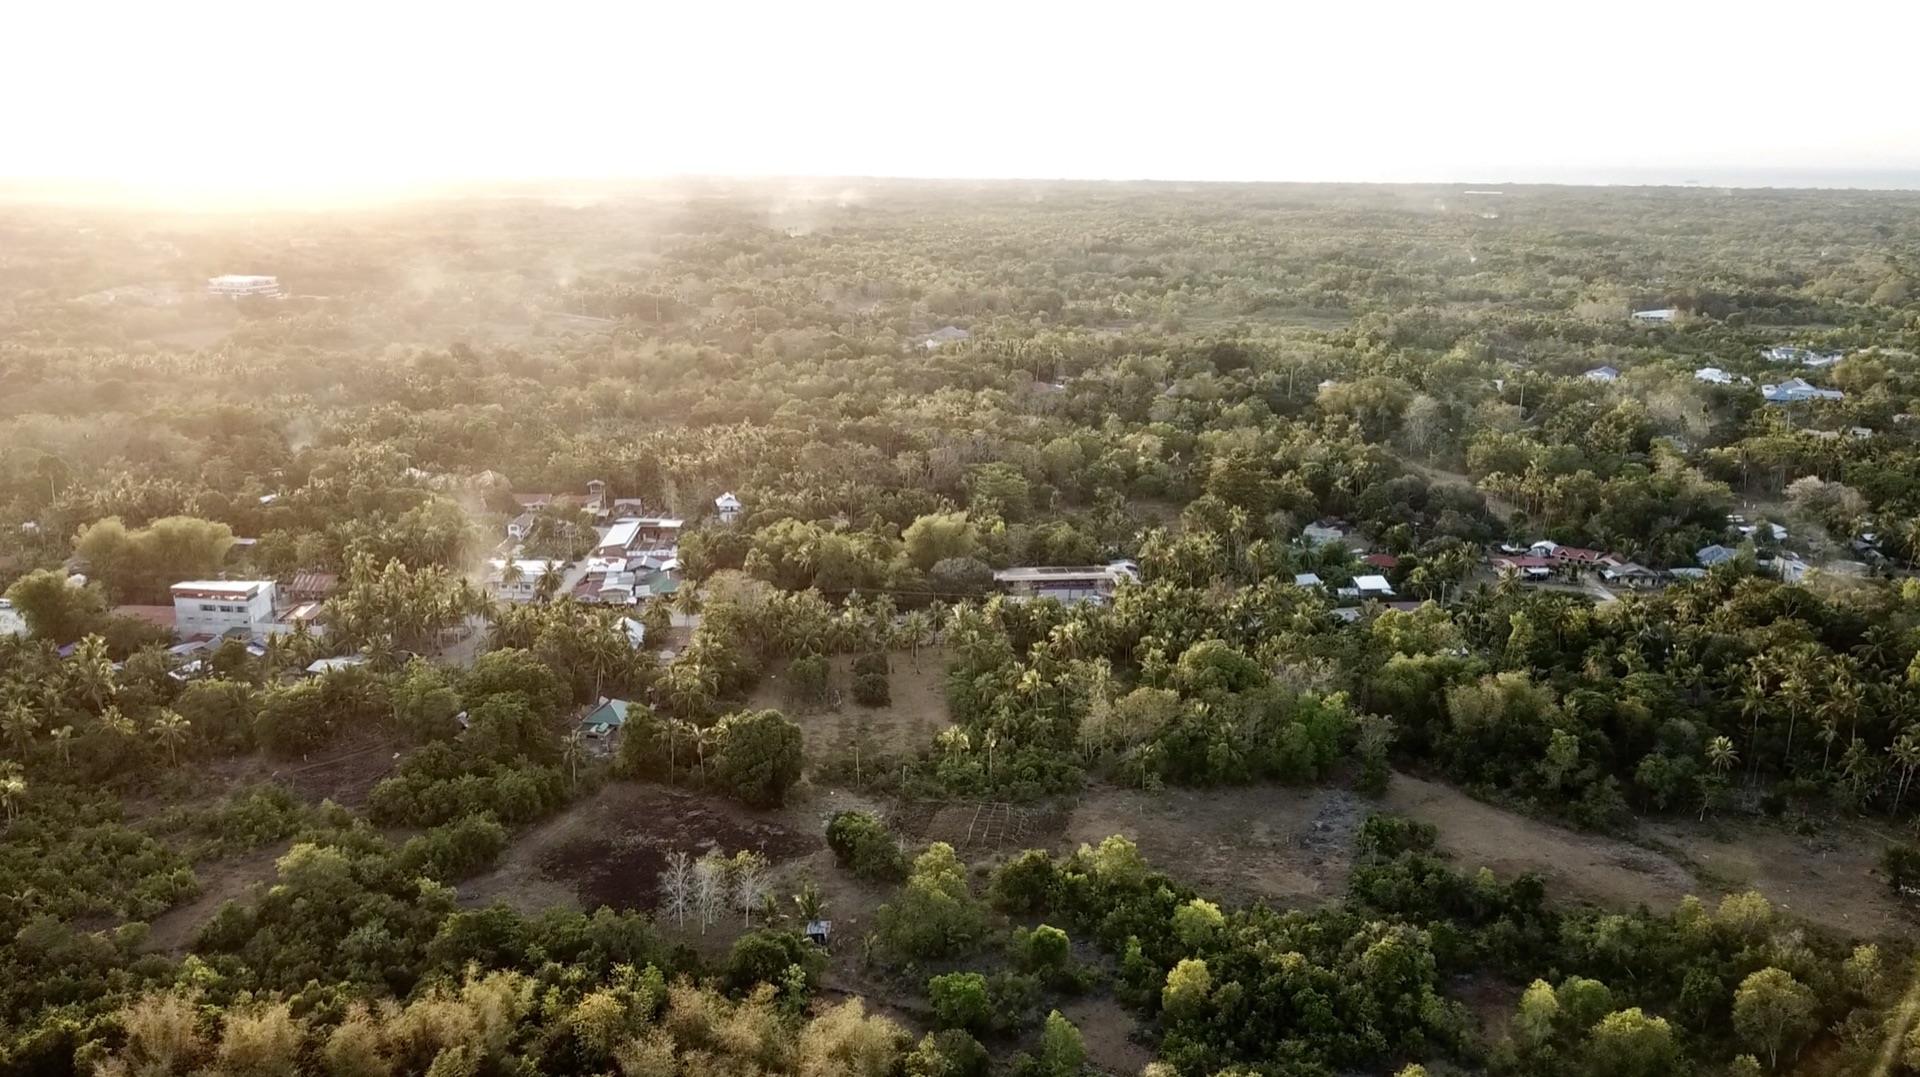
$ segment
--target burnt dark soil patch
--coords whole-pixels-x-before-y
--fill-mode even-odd
[[[757,851],[776,862],[813,853],[824,845],[820,837],[797,832],[767,817],[760,817],[729,803],[657,788],[626,787],[609,790],[589,805],[596,817],[581,820],[567,837],[544,851],[537,864],[543,877],[574,889],[586,909],[649,910],[658,902],[658,879],[671,852],[682,851],[696,857],[714,850],[728,856],[743,850]]]

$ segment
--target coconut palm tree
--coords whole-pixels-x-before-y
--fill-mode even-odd
[[[31,744],[34,732],[41,726],[41,718],[32,708],[21,702],[16,701],[8,705],[0,722],[0,727],[13,743],[18,754],[24,756]]]
[[[536,599],[543,604],[551,602],[558,593],[565,578],[565,572],[561,562],[549,560],[536,581]]]
[[[1716,736],[1706,745],[1705,753],[1710,766],[1722,779],[1739,762],[1738,755],[1731,739],[1725,736]]]
[[[1920,738],[1916,738],[1916,727],[1910,727],[1907,731],[1898,736],[1888,750],[1900,772],[1896,788],[1896,794],[1890,811],[1891,815],[1897,816],[1899,806],[1906,790],[1911,786],[1916,768],[1920,768]]]
[[[525,573],[518,560],[508,559],[504,564],[500,576],[500,589],[504,592],[516,590],[525,580]]]
[[[51,731],[51,735],[57,756],[63,765],[70,761],[70,744],[74,735],[74,728],[70,725],[64,725]]]
[[[584,753],[582,735],[580,731],[576,729],[567,734],[562,740],[562,759],[569,770],[571,785],[577,789],[578,779],[578,764]]]
[[[162,709],[155,718],[150,729],[151,734],[167,753],[170,766],[177,765],[177,751],[187,740],[191,730],[191,723],[187,718],[169,709]]]
[[[65,664],[65,670],[73,687],[96,713],[114,698],[117,690],[113,665],[104,640],[96,635],[89,635],[79,642]]]
[[[3,804],[9,828],[17,816],[19,806],[25,801],[28,790],[27,782],[23,772],[17,763],[9,761],[0,768],[0,806]]]

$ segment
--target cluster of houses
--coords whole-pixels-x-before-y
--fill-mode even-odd
[[[1844,399],[1844,392],[1815,386],[1801,378],[1795,377],[1776,384],[1764,384],[1760,387],[1763,399],[1768,403],[1787,404],[1817,401],[1836,401]],[[1700,382],[1718,385],[1751,384],[1751,379],[1745,376],[1735,375],[1717,367],[1703,367],[1694,371],[1694,378]],[[1618,381],[1623,375],[1619,369],[1608,365],[1586,370],[1582,376],[1589,381],[1608,383]]]
[[[1762,350],[1762,357],[1770,362],[1795,364],[1810,368],[1823,368],[1833,366],[1845,358],[1845,352],[1818,353],[1812,350],[1788,345],[1775,345]]]
[[[551,494],[514,494],[522,512],[508,523],[501,555],[488,562],[487,585],[497,599],[526,603],[544,594],[566,593],[583,602],[635,606],[652,598],[675,594],[680,584],[679,540],[686,521],[672,517],[647,514],[641,499],[610,498],[604,481],[590,481],[578,508],[595,522],[595,546],[582,564],[520,556],[520,546],[528,539],[541,516],[552,512],[566,500]],[[743,512],[742,501],[730,491],[714,499],[715,511],[721,524],[733,524]]]

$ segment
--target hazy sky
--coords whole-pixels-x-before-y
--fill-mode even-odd
[[[243,188],[518,178],[692,173],[1315,180],[1559,179],[1639,167],[1715,174],[1753,168],[1920,169],[1920,118],[1910,53],[1920,34],[1920,0],[1659,0],[1483,2],[997,2],[584,3],[140,2],[66,3],[17,0],[0,23],[0,177],[98,179]]]

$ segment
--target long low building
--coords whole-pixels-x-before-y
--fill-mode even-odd
[[[1087,601],[1107,602],[1123,580],[1138,581],[1139,566],[1131,560],[1119,560],[1106,565],[1086,566],[1046,566],[1016,567],[994,571],[995,583],[1002,592],[1016,599],[1055,599],[1068,604]]]

